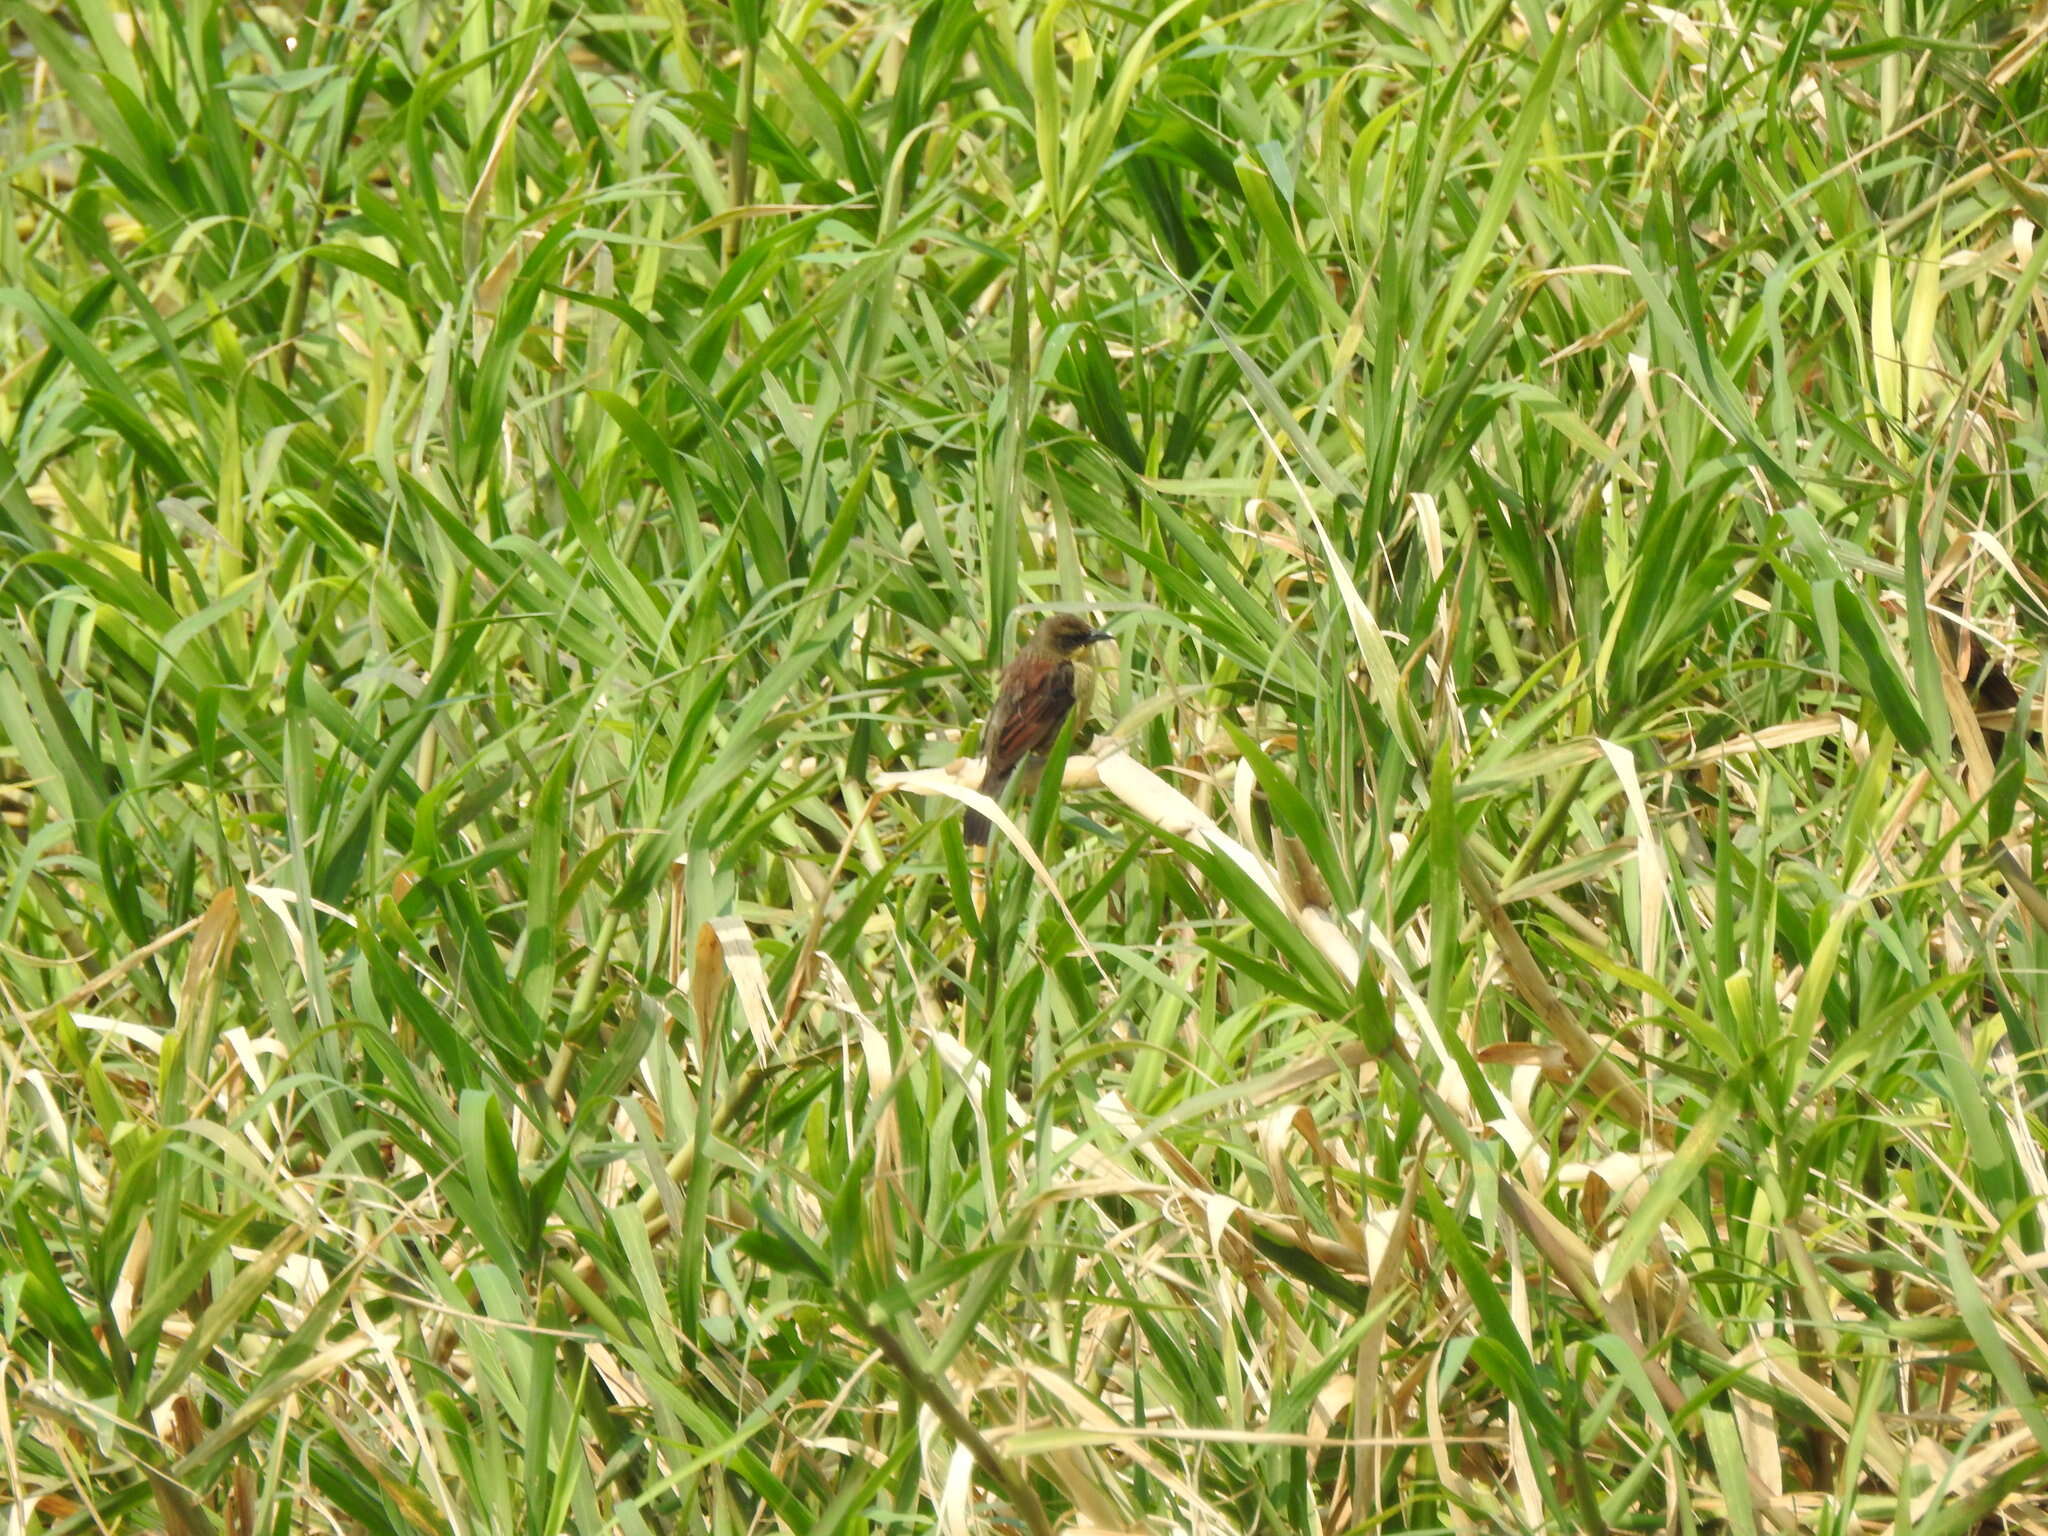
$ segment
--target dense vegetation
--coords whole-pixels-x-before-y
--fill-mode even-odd
[[[12,0],[0,6],[0,764],[11,830],[0,838],[0,1452],[19,1530],[574,1532],[1976,1530],[2048,1520],[2042,774],[2027,733],[2048,598],[2046,18],[1957,0],[1776,4],[985,5],[963,1],[241,5]],[[1097,614],[1117,640],[1064,796],[1024,797],[986,866],[962,847],[951,776],[1021,628],[1060,605]]]

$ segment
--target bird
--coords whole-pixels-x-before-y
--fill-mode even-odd
[[[1094,670],[1079,658],[1089,646],[1114,638],[1077,614],[1056,614],[1047,618],[1001,673],[996,699],[983,734],[984,773],[979,789],[991,799],[998,797],[1019,766],[1050,747],[1070,712],[1085,720],[1093,692]],[[986,845],[990,822],[981,814],[969,809],[963,821],[963,838],[968,845]]]

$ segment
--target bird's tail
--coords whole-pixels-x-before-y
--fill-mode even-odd
[[[963,840],[969,846],[985,846],[989,843],[990,823],[986,816],[972,809],[968,809],[963,816]],[[1000,795],[1009,775],[1005,774],[987,779],[980,787],[982,793],[994,800]]]

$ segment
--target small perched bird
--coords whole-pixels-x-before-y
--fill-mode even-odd
[[[984,773],[980,789],[991,798],[997,798],[1018,767],[1050,747],[1070,712],[1086,718],[1093,689],[1094,669],[1078,658],[1090,645],[1113,638],[1076,614],[1056,614],[1046,619],[1023,650],[1003,669],[996,700],[983,735]],[[988,842],[989,821],[970,809],[963,821],[963,837],[970,846]]]

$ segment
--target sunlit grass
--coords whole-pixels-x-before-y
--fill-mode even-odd
[[[61,1531],[1969,1531],[2048,1518],[2041,1149],[2048,940],[2035,717],[2048,583],[2037,146],[2048,66],[2034,19],[1954,4],[1719,9],[862,7],[107,8],[0,9],[0,584],[0,851],[0,1317],[5,1464],[20,1529]],[[993,669],[1052,606],[1092,610],[1115,635],[1093,726],[986,865],[961,845],[957,805]]]

